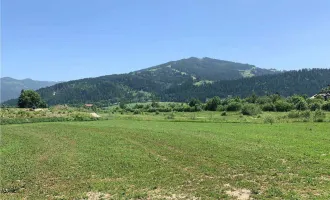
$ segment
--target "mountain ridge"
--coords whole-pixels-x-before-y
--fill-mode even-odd
[[[2,77],[1,79],[0,77],[1,93],[1,98],[0,102],[4,102],[11,99],[16,98],[19,96],[21,90],[24,89],[30,89],[35,90],[39,89],[43,87],[51,86],[60,82],[48,81],[42,81],[34,80],[30,78],[21,79],[17,79],[10,77]]]
[[[59,83],[52,86],[36,90],[49,105],[64,104],[80,105],[84,103],[96,103],[102,106],[110,105],[119,102],[123,100],[131,102],[142,102],[157,98],[163,101],[186,101],[190,98],[194,97],[203,100],[208,97],[217,96],[226,97],[227,95],[244,96],[254,91],[259,94],[275,93],[278,90],[285,95],[293,93],[295,91],[309,94],[319,89],[318,87],[323,86],[330,78],[330,70],[325,69],[305,70],[284,72],[268,69],[264,69],[248,64],[244,64],[208,58],[200,58],[192,57],[190,58],[167,62],[162,64],[139,70],[123,74],[118,74],[108,75],[92,78],[87,78]],[[311,87],[304,91],[296,81],[300,77],[307,77],[315,79]],[[283,83],[290,85],[288,89]],[[297,84],[293,86],[290,82]],[[304,83],[304,87],[309,87]],[[241,88],[236,86],[241,84]]]

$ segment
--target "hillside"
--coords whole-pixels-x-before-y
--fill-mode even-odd
[[[267,74],[275,74],[279,71],[257,68],[252,65],[219,60],[208,58],[201,59],[192,57],[191,58],[173,61],[156,66],[126,74],[112,75],[103,76],[95,78],[89,78],[60,83],[50,87],[37,90],[49,105],[59,104],[78,104],[90,102],[98,102],[104,105],[117,102],[123,99],[130,101],[139,102],[150,100],[154,96],[159,97],[164,91],[190,83],[196,87],[216,81],[221,80],[232,80],[247,77],[257,76]],[[161,100],[171,100],[167,98]]]
[[[8,77],[4,77],[0,79],[1,81],[1,103],[10,99],[17,98],[19,95],[22,89],[29,89],[36,90],[41,88],[44,87],[52,86],[52,85],[56,84],[56,82],[44,81],[38,81],[30,79],[27,79],[19,80]]]
[[[218,96],[222,98],[228,97],[228,95],[242,97],[246,97],[254,93],[258,95],[265,95],[277,93],[284,97],[298,94],[311,96],[320,92],[320,90],[329,84],[330,80],[330,69],[302,69],[304,70],[290,71],[278,74],[259,76],[234,80],[217,81],[212,84],[205,84],[201,86],[196,86],[190,83],[170,88],[159,94],[161,99],[165,100],[180,101],[185,101],[193,97],[203,100],[211,97]]]
[[[42,97],[49,105],[62,104],[71,104],[76,105],[86,103],[95,103],[104,106],[124,100],[128,102],[144,102],[156,98],[162,101],[186,101],[193,97],[198,98],[203,101],[207,98],[215,96],[226,97],[229,95],[245,97],[254,92],[259,95],[264,95],[274,93],[278,93],[284,96],[295,94],[302,94],[313,95],[328,84],[330,80],[330,69],[319,69],[292,71],[280,73],[275,70],[270,70],[257,68],[252,65],[230,62],[207,58],[200,59],[196,58],[190,58],[171,62],[126,74],[111,75],[94,78],[89,78],[60,83],[47,88],[43,88],[38,90]],[[6,102],[13,105],[16,101]]]

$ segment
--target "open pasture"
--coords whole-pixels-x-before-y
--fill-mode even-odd
[[[154,120],[113,119],[105,121],[36,123],[30,124],[6,125],[1,126],[1,199],[163,199],[311,199],[330,199],[330,122],[319,123],[307,122],[266,124],[262,123],[223,123],[201,122],[182,122]]]

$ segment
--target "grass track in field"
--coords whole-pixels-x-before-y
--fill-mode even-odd
[[[86,193],[99,191],[115,199],[130,198],[146,198],[185,197],[189,199],[196,197],[205,199],[230,198],[225,191],[245,188],[251,191],[251,197],[258,199],[272,198],[287,199],[330,199],[330,123],[299,123],[277,124],[215,123],[116,120],[111,121],[42,123],[2,126],[1,151],[1,199],[20,199],[24,197],[31,199],[60,198],[69,199],[86,197]]]

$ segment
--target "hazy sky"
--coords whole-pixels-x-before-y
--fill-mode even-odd
[[[66,80],[97,76],[116,73],[123,73],[152,66],[173,60],[191,57],[207,57],[253,64],[262,68],[292,69],[322,67],[330,67],[330,0],[148,0],[1,0],[2,68],[2,77],[8,76],[20,79],[29,78],[40,80]]]

